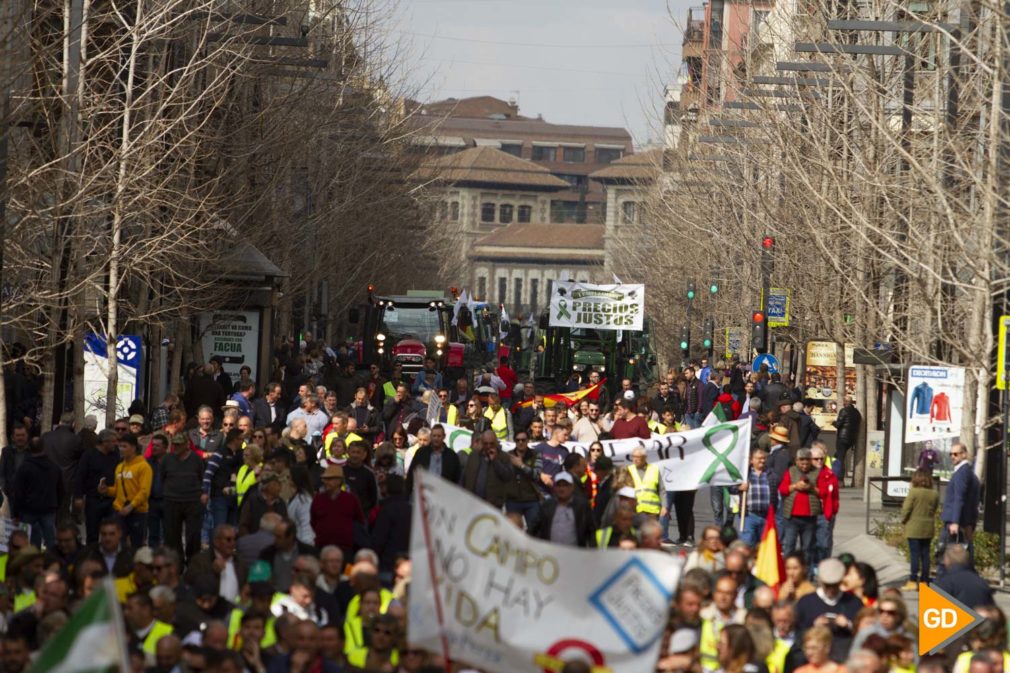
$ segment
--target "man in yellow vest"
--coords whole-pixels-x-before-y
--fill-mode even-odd
[[[123,612],[124,619],[129,630],[129,639],[140,646],[143,651],[148,662],[153,665],[155,657],[157,642],[163,637],[172,633],[172,626],[158,620],[154,616],[152,600],[148,594],[143,592],[138,592],[130,595],[127,599]]]
[[[484,416],[490,420],[491,428],[500,441],[511,441],[514,435],[513,420],[510,411],[502,406],[500,396],[496,393],[491,393],[487,395],[488,405],[484,412]]]
[[[718,646],[721,632],[726,625],[733,624],[742,624],[746,611],[742,608],[737,609],[735,604],[738,591],[738,584],[732,576],[724,575],[717,580],[714,588],[712,603],[701,611],[700,615],[702,619],[700,642],[701,663],[704,669],[713,671],[720,669],[718,658]]]
[[[341,440],[346,448],[354,441],[362,441],[363,438],[359,435],[348,430],[349,413],[344,410],[339,410],[331,417],[331,430],[327,435],[324,442],[325,452],[327,456],[331,455],[331,446],[334,440]]]
[[[628,468],[636,494],[638,512],[644,514],[655,517],[665,516],[667,512],[663,504],[665,500],[665,489],[661,479],[658,467],[647,463],[646,451],[644,447],[638,446],[631,452],[632,464]]]
[[[449,390],[443,387],[438,389],[437,394],[441,404],[441,409],[438,422],[455,426],[459,425],[458,421],[459,415],[459,408],[455,405],[451,403]]]

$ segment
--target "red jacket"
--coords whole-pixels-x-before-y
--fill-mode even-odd
[[[819,476],[814,479],[815,490],[803,492],[797,490],[792,516],[809,516],[811,512],[809,498],[815,496],[821,500],[822,506],[828,496],[827,483],[820,480]],[[782,496],[783,500],[790,495],[791,477],[792,468],[785,471],[785,473],[779,485],[779,494]],[[837,481],[836,483],[835,498],[837,498]],[[834,510],[837,511],[837,502]]]
[[[365,519],[359,500],[354,494],[345,491],[338,494],[337,498],[332,498],[323,491],[314,497],[310,509],[310,520],[315,536],[316,545],[320,549],[328,545],[335,545],[345,549],[354,547],[354,522],[364,523]]]
[[[514,370],[506,365],[500,365],[496,372],[497,376],[506,384],[506,389],[500,392],[500,398],[505,401],[511,401],[512,397],[512,392],[518,381],[518,377]]]
[[[839,488],[839,483],[837,477],[833,471],[825,467],[820,470],[817,480],[817,488],[818,494],[821,499],[823,512],[825,517],[829,521],[833,519],[838,512],[840,503]]]
[[[735,399],[730,393],[721,393],[717,399],[717,403],[722,405],[725,412],[727,412],[727,420],[734,420],[738,419],[742,410],[742,406],[740,402]]]

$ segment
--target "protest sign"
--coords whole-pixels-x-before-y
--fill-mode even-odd
[[[644,284],[621,284],[601,285],[561,280],[554,282],[554,289],[550,302],[550,326],[610,330],[628,330],[641,331],[643,327],[644,303]]]
[[[436,476],[420,472],[415,490],[411,542],[412,576],[408,620],[410,646],[429,650],[489,673],[537,673],[560,670],[565,660],[582,659],[599,671],[618,671],[622,673],[653,673],[671,599],[682,569],[679,558],[656,551],[592,550],[552,544],[527,536],[501,513],[473,495]]]
[[[742,483],[748,470],[751,429],[751,418],[741,420],[722,422],[709,426],[677,433],[655,435],[647,440],[640,439],[602,440],[604,454],[612,459],[617,470],[631,463],[631,451],[640,446],[645,448],[648,462],[660,466],[665,489],[671,491],[696,490],[700,484],[723,486]],[[472,432],[462,427],[443,424],[446,434],[446,445],[458,452],[471,446]],[[571,450],[587,456],[590,443],[568,442],[564,445]],[[502,451],[513,451],[514,442],[501,442]]]

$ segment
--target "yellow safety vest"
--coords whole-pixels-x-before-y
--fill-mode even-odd
[[[768,656],[765,661],[770,673],[784,673],[786,658],[791,648],[786,641],[776,638],[774,647],[772,651]]]
[[[327,456],[331,456],[331,446],[334,440],[338,438],[337,433],[333,432],[327,435],[324,445],[325,451]],[[346,450],[353,441],[363,441],[362,437],[354,433],[349,433],[342,439]]]
[[[240,508],[246,493],[257,481],[257,477],[254,469],[245,464],[243,464],[238,471],[236,479],[236,484],[237,503]]]
[[[240,631],[242,618],[245,614],[241,609],[235,608],[230,613],[228,624],[228,640],[233,650],[237,650],[241,649]]]
[[[348,604],[345,618],[349,619],[353,617],[357,617],[360,609],[360,594],[354,596]],[[380,591],[380,613],[385,614],[390,604],[394,599],[392,592],[383,588]]]
[[[721,629],[716,628],[716,624],[712,620],[704,619],[702,622],[699,646],[699,651],[702,667],[707,671],[715,671],[720,669],[720,665],[718,659],[718,646]]]
[[[121,578],[117,578],[114,580],[114,584],[117,594],[118,601],[122,604],[125,604],[129,595],[135,592],[137,588],[135,583],[134,574],[131,572],[128,576]]]
[[[172,634],[173,630],[172,626],[161,621],[155,620],[154,625],[144,639],[142,646],[143,651],[151,656],[155,656],[156,652],[156,646],[159,640],[163,637]]]
[[[825,456],[825,467],[832,470],[835,460],[832,456]]]
[[[977,651],[969,650],[958,655],[953,668],[954,673],[967,673],[970,668],[970,661],[976,652]],[[1005,651],[1003,653],[1004,666],[1004,670],[1010,670],[1010,654]]]
[[[271,615],[266,622],[264,636],[260,644],[262,649],[269,648],[276,644],[277,640],[275,626],[276,618]]]
[[[450,425],[458,425],[457,421],[458,419],[458,408],[454,404],[449,404],[446,411],[446,423]]]
[[[362,618],[355,616],[353,617],[347,616],[344,622],[344,636],[345,640],[344,653],[348,656],[353,652],[359,649],[365,649],[364,642]]]
[[[500,407],[497,413],[494,413],[490,407],[484,411],[484,417],[490,420],[491,427],[500,441],[506,441],[508,438],[508,427],[506,413],[504,407]]]
[[[14,603],[14,612],[16,613],[35,604],[37,601],[37,597],[34,591],[30,590],[28,591],[24,591],[16,595]]]
[[[396,393],[396,388],[391,381],[388,381],[383,384],[383,390],[385,398],[391,398],[395,397]]]
[[[613,535],[613,527],[608,526],[604,528],[597,530],[596,534],[597,548],[603,549],[608,547],[610,541]],[[637,535],[636,529],[632,528],[631,531],[631,535]]]
[[[647,465],[644,478],[640,477],[637,468],[633,465],[629,465],[628,470],[631,475],[636,493],[637,503],[637,512],[656,515],[661,513],[662,506],[659,495],[660,475],[658,467],[654,465]]]
[[[349,665],[363,670],[368,658],[369,649],[364,647],[359,647],[346,654],[347,662]],[[390,662],[395,668],[399,663],[399,656],[398,651],[394,648],[391,653],[390,658]]]
[[[665,434],[667,430],[667,426],[657,421],[649,420],[647,424],[651,432],[655,434]]]
[[[6,581],[6,571],[7,565],[9,558],[9,554],[4,553],[0,558],[0,582]]]

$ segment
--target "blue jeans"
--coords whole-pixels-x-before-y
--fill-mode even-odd
[[[930,559],[929,557],[931,538],[908,538],[907,540],[909,547],[910,555],[910,581],[928,583],[930,580]]]
[[[740,531],[740,539],[753,549],[759,544],[766,520],[766,514],[754,514],[748,511],[745,515],[742,529]]]
[[[782,549],[783,557],[797,550],[797,542],[801,543],[806,559],[808,568],[814,568],[815,541],[817,525],[817,517],[807,516],[794,516],[785,518],[785,529],[783,538]]]
[[[147,545],[153,548],[161,547],[163,540],[163,528],[164,506],[163,500],[153,500],[149,503],[148,520],[148,538]]]
[[[221,496],[211,496],[209,501],[207,513],[211,523],[212,529],[224,524],[231,523],[230,518],[230,506],[231,500],[229,496],[219,495]]]
[[[690,429],[695,429],[701,426],[702,419],[700,412],[695,412],[684,415],[684,420]]]
[[[540,505],[539,501],[518,502],[514,501],[507,501],[505,507],[507,513],[519,513],[523,515],[526,525],[528,531],[533,531],[538,523],[540,511]]]
[[[726,523],[726,496],[728,491],[728,487],[722,486],[712,486],[710,489],[710,501],[714,516],[715,524],[721,527]]]
[[[670,513],[674,510],[674,500],[675,492],[671,492],[667,491],[665,495],[665,506],[667,511],[666,515],[660,517],[659,521],[662,531],[662,540],[670,540],[669,529],[671,521]]]
[[[30,543],[41,549],[43,541],[47,549],[53,548],[55,544],[55,513],[51,514],[33,515],[24,515],[21,520],[22,522],[30,525]]]
[[[845,461],[846,455],[851,447],[847,444],[839,443],[836,447],[836,451],[832,468],[833,471],[838,478],[840,488],[843,485],[845,472]]]
[[[833,540],[833,531],[835,523],[835,518],[829,521],[823,514],[817,517],[817,525],[815,537],[815,565],[810,567],[816,567],[816,564],[823,560],[832,556]]]
[[[143,546],[147,531],[147,521],[148,517],[147,513],[131,512],[128,516],[120,516],[122,523],[124,534],[129,540],[131,545],[134,549],[138,549]]]

